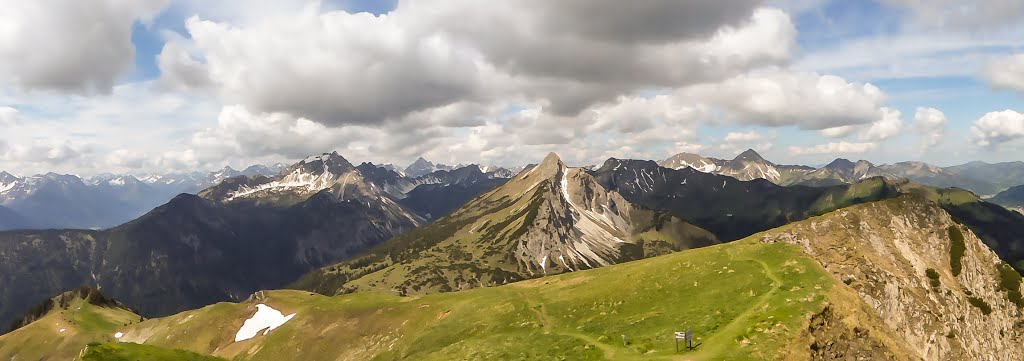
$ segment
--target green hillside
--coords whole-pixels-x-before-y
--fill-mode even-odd
[[[152,346],[129,343],[113,343],[101,344],[95,343],[87,346],[82,352],[79,359],[83,361],[137,361],[141,360],[150,361],[223,361],[224,359],[181,350],[173,350]]]
[[[122,327],[123,341],[141,342],[158,346],[206,352],[227,358],[251,360],[320,359],[375,359],[448,360],[559,359],[590,360],[663,358],[675,354],[673,332],[693,329],[696,349],[680,351],[690,359],[719,359],[746,360],[779,359],[808,352],[806,348],[782,347],[805,337],[807,316],[823,312],[827,298],[845,291],[835,289],[836,282],[812,260],[801,256],[796,245],[738,242],[608,267],[533,280],[497,287],[415,297],[401,297],[370,292],[331,297],[296,291],[274,291],[263,294],[260,301],[296,317],[283,327],[252,340],[234,343],[232,337],[243,321],[253,313],[255,299],[241,304],[222,303],[164,318]],[[0,345],[18,334],[0,337]]]
[[[258,292],[242,303],[221,303],[163,318],[134,322],[115,314],[99,314],[104,322],[78,322],[66,333],[55,332],[55,313],[0,338],[0,359],[45,359],[54,355],[77,355],[88,343],[120,341],[202,353],[233,360],[616,360],[676,359],[691,360],[918,359],[982,359],[995,353],[1013,359],[1024,354],[1018,339],[1024,335],[1019,318],[1020,281],[975,234],[931,201],[913,194],[899,198],[857,205],[757,234],[739,241],[598,268],[466,291],[407,296],[370,291],[334,296],[291,290]],[[236,342],[236,333],[256,313],[257,305],[266,305],[290,317],[278,328]],[[692,329],[697,348],[676,353],[673,332]],[[950,228],[961,231],[953,240]]]

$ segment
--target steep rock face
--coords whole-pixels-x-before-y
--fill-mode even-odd
[[[597,267],[674,251],[718,243],[714,235],[672,216],[633,205],[614,192],[608,191],[582,169],[568,168],[552,153],[540,164],[522,173],[511,180],[471,201],[451,215],[392,240],[364,256],[308,274],[295,286],[329,294],[365,289],[375,289],[402,293],[444,291],[490,285],[563,272]]]
[[[1020,307],[1009,300],[1014,292],[1020,292],[1020,281],[1002,286],[1003,262],[966,227],[957,223],[936,204],[915,196],[905,196],[897,199],[859,205],[764,233],[760,236],[763,242],[784,242],[798,245],[836,278],[848,284],[880,318],[890,333],[904,340],[918,358],[926,360],[1018,360],[1024,357],[1021,337],[1024,333]],[[956,236],[950,235],[957,232],[963,235],[962,257],[958,257]],[[955,272],[952,264],[959,264],[960,272]]]

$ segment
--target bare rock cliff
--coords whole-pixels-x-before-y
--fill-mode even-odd
[[[861,301],[878,316],[879,328],[898,339],[918,358],[928,360],[1024,360],[1024,345],[1021,338],[1024,327],[1020,306],[1020,277],[1003,263],[970,229],[958,223],[939,207],[918,197],[905,196],[895,199],[859,205],[763,233],[762,242],[785,242],[801,246],[806,254],[818,260],[824,268],[854,291]]]

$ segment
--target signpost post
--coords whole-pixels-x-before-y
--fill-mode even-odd
[[[693,337],[692,330],[688,329],[686,331],[680,332],[678,331],[674,332],[674,336],[676,348],[676,352],[679,353],[679,340],[684,340],[688,350],[692,350],[693,349],[692,345],[692,341]]]

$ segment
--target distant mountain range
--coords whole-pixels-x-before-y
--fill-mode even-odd
[[[145,315],[164,315],[215,302],[240,299],[259,289],[282,287],[312,269],[345,259],[438,217],[442,217],[465,201],[507,180],[494,173],[484,173],[475,165],[448,171],[438,171],[416,178],[403,177],[395,171],[366,163],[356,167],[335,152],[307,158],[273,175],[236,175],[227,168],[210,176],[220,182],[193,195],[184,193],[130,222],[105,230],[32,230],[0,232],[0,310],[0,323],[6,323],[36,300],[82,284],[96,285],[109,294],[134,306]],[[123,184],[146,185],[129,179],[114,178],[96,183],[98,187]]]
[[[681,153],[659,162],[661,166],[674,169],[690,168],[703,172],[730,176],[740,180],[764,179],[780,185],[789,186],[793,185],[826,186],[852,183],[862,179],[878,176],[894,179],[904,178],[918,183],[941,188],[956,187],[966,189],[982,196],[990,196],[1014,186],[1024,184],[1024,162],[1008,162],[991,164],[977,161],[961,165],[948,167],[940,167],[921,162],[903,162],[892,164],[876,165],[864,160],[852,161],[840,158],[821,168],[817,168],[799,165],[778,165],[766,160],[755,151],[748,149],[732,160],[727,160],[705,157],[690,153]]]
[[[141,180],[131,175],[102,174],[84,179],[78,176],[50,173],[26,177],[17,177],[5,172],[0,172],[0,205],[7,209],[6,220],[0,222],[0,230],[23,229],[72,229],[76,228],[101,229],[112,227],[136,218],[182,193],[195,193],[228,178],[239,176],[271,175],[280,171],[282,165],[269,166],[252,166],[240,172],[229,167],[207,174],[174,174],[146,177]]]

